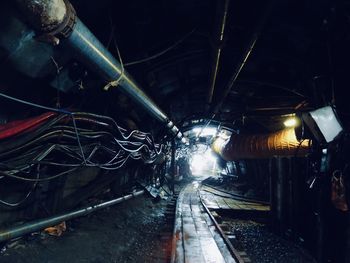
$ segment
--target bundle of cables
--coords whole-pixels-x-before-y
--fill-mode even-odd
[[[154,163],[162,150],[162,145],[155,143],[151,134],[135,130],[130,132],[118,125],[112,118],[84,112],[69,112],[69,114],[60,112],[48,112],[32,119],[13,122],[0,126],[0,179],[8,178],[32,183],[32,188],[21,202],[12,203],[0,200],[1,204],[8,206],[16,206],[25,201],[39,182],[51,180],[67,175],[82,167],[98,167],[105,170],[115,170],[123,166],[129,159],[140,160],[146,163]]]

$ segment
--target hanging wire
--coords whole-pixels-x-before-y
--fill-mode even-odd
[[[111,87],[115,87],[119,86],[120,82],[124,77],[125,72],[122,58],[120,52],[117,42],[115,38],[113,38],[114,44],[117,51],[118,57],[121,67],[120,75],[119,75],[118,79],[110,82],[104,87],[104,90],[108,91]]]
[[[15,207],[19,206],[25,202],[30,196],[36,187],[38,183],[38,181],[35,181],[31,188],[25,196],[19,201],[15,203],[11,203],[0,199],[0,203],[7,206],[11,207]],[[38,164],[37,169],[37,175],[36,180],[38,180],[40,176],[40,164]]]
[[[177,41],[172,45],[164,50],[158,53],[146,58],[130,62],[125,64],[124,66],[130,66],[134,65],[139,64],[153,60],[165,54],[175,48],[183,42],[189,37],[196,31],[196,27],[189,32],[190,33],[185,34],[182,38]]]

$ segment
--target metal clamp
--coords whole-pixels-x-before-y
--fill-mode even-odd
[[[42,32],[35,38],[39,41],[46,42],[51,44],[55,46],[59,44],[60,43],[60,39],[64,39],[68,38],[74,29],[75,23],[76,25],[77,17],[76,12],[74,8],[68,0],[64,0],[64,2],[66,6],[66,14],[61,24],[56,28],[55,29],[48,32]]]

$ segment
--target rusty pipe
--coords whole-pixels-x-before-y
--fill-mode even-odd
[[[311,140],[306,139],[299,141],[297,140],[294,128],[286,129],[271,134],[253,135],[232,134],[229,140],[225,140],[219,137],[212,143],[212,149],[224,159],[228,161],[243,159],[255,159],[270,158],[275,156],[284,157],[292,157],[294,156],[303,157],[308,154],[311,147]]]

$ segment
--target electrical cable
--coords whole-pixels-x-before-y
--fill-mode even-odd
[[[25,202],[30,196],[36,187],[38,182],[34,182],[34,183],[31,188],[25,196],[19,201],[15,203],[11,203],[0,199],[0,204],[7,205],[5,206],[11,207],[15,207],[19,206]],[[37,178],[35,179],[39,179],[40,170],[40,166],[38,164],[37,173]]]
[[[172,45],[164,50],[158,53],[146,58],[134,61],[127,63],[124,64],[124,66],[130,66],[143,63],[148,61],[153,60],[165,54],[171,50],[175,48],[190,36],[197,30],[195,29],[192,30],[177,41]]]
[[[76,128],[74,116],[72,113],[66,110],[59,109],[45,106],[38,104],[30,102],[20,99],[14,97],[1,93],[0,94],[1,97],[6,98],[13,101],[27,105],[34,107],[43,109],[51,111],[63,113],[71,116],[75,127],[75,130]],[[76,134],[78,143],[81,149],[81,146],[78,131],[76,130]],[[83,154],[82,148],[81,150],[82,154]],[[84,154],[83,157],[85,160]]]
[[[42,109],[48,110],[52,113],[47,113],[48,118],[41,120],[40,117],[11,123],[5,127],[11,136],[0,140],[0,179],[9,178],[25,182],[33,182],[31,189],[23,199],[15,203],[0,200],[0,204],[11,207],[17,206],[26,201],[35,189],[38,182],[50,181],[74,172],[84,167],[97,167],[104,170],[112,170],[121,169],[129,159],[141,160],[145,163],[154,163],[160,153],[164,150],[162,144],[156,144],[152,134],[143,132],[137,130],[129,131],[119,126],[117,122],[111,117],[82,112],[72,112],[65,110],[48,107],[16,98],[0,93],[1,97],[17,102]],[[41,167],[46,167],[45,175],[49,175],[54,170],[56,174],[46,177],[40,174]],[[27,130],[15,124],[23,124],[29,127]],[[31,177],[36,166],[37,171],[35,179]],[[30,120],[40,120],[33,124]],[[59,166],[61,171],[57,173]],[[62,162],[56,160],[63,160]]]

